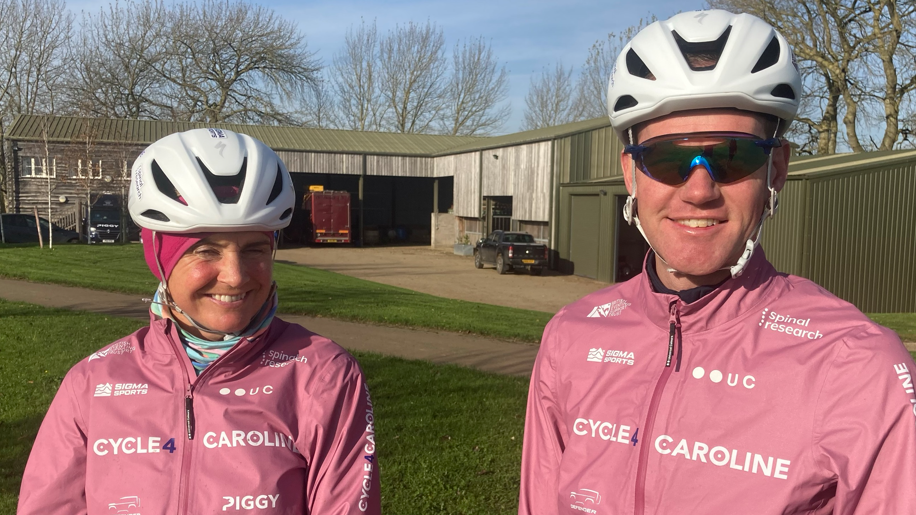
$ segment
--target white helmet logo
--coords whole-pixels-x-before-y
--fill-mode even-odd
[[[704,12],[700,12],[693,18],[697,19],[698,23],[702,24],[705,17],[708,16],[708,13]]]
[[[218,149],[220,154],[220,157],[223,157],[223,152],[227,145],[223,142],[219,142],[214,148]]]

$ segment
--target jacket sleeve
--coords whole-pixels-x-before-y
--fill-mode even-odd
[[[362,372],[354,359],[346,353],[335,357],[329,365],[329,369],[318,385],[318,391],[312,392],[313,400],[309,413],[301,414],[307,427],[300,434],[312,435],[299,443],[304,455],[309,456],[309,468],[306,489],[308,512],[316,514],[361,514],[380,515],[379,468],[376,458],[376,433],[372,400]]]
[[[838,352],[820,395],[816,421],[823,430],[815,432],[815,448],[819,449],[821,465],[836,477],[835,515],[893,514],[916,513],[916,396],[914,392],[916,369],[912,359],[895,335],[881,328],[882,334],[872,329],[866,337],[853,342],[848,341]]]
[[[73,370],[64,379],[41,425],[29,457],[22,480],[17,512],[21,515],[36,514],[87,514],[87,507],[85,494],[87,442],[85,428],[79,409],[79,399],[73,394]]]
[[[529,388],[522,455],[519,515],[556,514],[559,470],[560,461],[568,436],[556,390],[556,380],[557,374],[555,356],[557,350],[556,331],[558,323],[556,316],[546,328],[533,370]]]

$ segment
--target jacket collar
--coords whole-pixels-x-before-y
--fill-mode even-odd
[[[695,302],[688,304],[672,294],[656,293],[653,289],[644,264],[643,271],[638,277],[638,294],[640,305],[645,307],[647,316],[655,325],[667,330],[673,314],[677,317],[683,333],[701,332],[723,325],[758,309],[762,310],[765,304],[780,296],[787,287],[786,282],[780,279],[785,276],[778,273],[766,259],[762,248],[758,248],[741,276],[727,280],[716,289]]]
[[[252,361],[285,332],[289,324],[275,316],[264,333],[251,340],[243,337],[237,344],[218,360],[218,366],[225,372],[232,374]],[[160,352],[170,352],[178,357],[179,361],[185,368],[192,383],[196,381],[197,375],[181,342],[177,325],[170,319],[151,316],[149,331],[145,340],[145,346],[155,345]]]

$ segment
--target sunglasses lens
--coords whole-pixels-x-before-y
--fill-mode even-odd
[[[686,181],[694,167],[700,165],[706,169],[715,182],[726,184],[745,178],[759,169],[766,163],[768,156],[764,148],[757,144],[755,139],[739,137],[718,138],[717,142],[709,143],[709,136],[700,136],[702,144],[692,144],[689,137],[655,142],[644,146],[644,150],[637,157],[637,164],[641,171],[654,180],[669,185],[677,185]]]

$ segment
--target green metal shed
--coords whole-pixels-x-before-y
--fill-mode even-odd
[[[763,244],[772,263],[781,271],[807,277],[865,312],[916,312],[916,150],[891,151],[798,158],[791,164],[789,177],[780,199],[780,211],[764,230]]]

